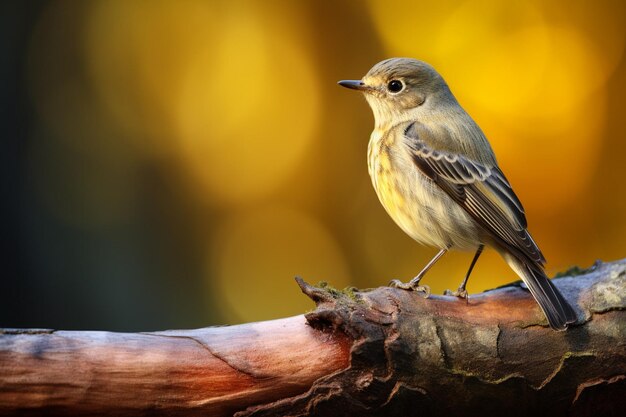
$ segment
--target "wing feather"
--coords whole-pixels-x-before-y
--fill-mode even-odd
[[[505,176],[498,167],[480,163],[455,153],[434,149],[427,144],[419,135],[419,129],[414,123],[405,130],[405,135],[413,160],[417,167],[464,209],[495,238],[536,264],[541,265],[545,264],[545,259],[526,229],[527,223],[522,205]]]

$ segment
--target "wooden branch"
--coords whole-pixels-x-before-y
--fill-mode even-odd
[[[350,342],[341,334],[328,334],[308,326],[303,315],[290,318],[236,326],[134,334],[89,331],[5,330],[0,337],[0,415],[55,415],[92,416],[96,415],[139,416],[150,414],[196,416],[227,416],[250,405],[286,398],[305,392],[315,380],[348,365]]]
[[[313,287],[299,280],[302,291],[317,303],[317,310],[304,316],[229,327],[133,334],[39,330],[5,330],[0,336],[0,415],[166,415],[309,416],[480,415],[623,416],[626,397],[626,261],[599,265],[583,275],[554,280],[567,299],[577,307],[579,323],[564,333],[549,329],[540,309],[525,289],[514,285],[471,296],[468,302],[453,297],[435,296],[425,299],[421,294],[385,287],[369,291],[344,291]]]

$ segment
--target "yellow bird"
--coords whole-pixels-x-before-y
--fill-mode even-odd
[[[409,284],[394,280],[392,286],[410,290],[426,290],[419,283],[424,275],[436,261],[450,249],[473,250],[475,254],[465,278],[454,295],[467,298],[466,286],[469,276],[485,245],[492,247],[500,253],[509,265],[522,279],[542,309],[552,329],[563,330],[576,321],[576,313],[544,273],[545,258],[527,230],[527,223],[523,207],[497,163],[491,146],[480,128],[458,103],[441,75],[427,63],[409,58],[393,58],[378,63],[360,80],[339,81],[339,85],[363,92],[375,116],[375,127],[368,146],[368,166],[373,185],[383,206],[400,228],[418,242],[441,250]]]

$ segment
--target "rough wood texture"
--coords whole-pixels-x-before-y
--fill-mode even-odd
[[[599,265],[584,275],[556,279],[555,283],[576,307],[580,323],[563,333],[551,330],[531,296],[524,289],[514,285],[472,296],[468,302],[453,297],[433,296],[425,300],[422,295],[391,288],[344,293],[299,282],[303,291],[317,303],[317,310],[304,316],[240,326],[154,333],[124,334],[97,332],[5,332],[0,338],[0,414],[34,415],[43,412],[61,415],[173,415],[302,416],[439,416],[516,415],[585,416],[624,416],[626,396],[626,261]]]

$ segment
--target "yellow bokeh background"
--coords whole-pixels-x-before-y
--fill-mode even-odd
[[[459,100],[488,135],[501,166],[526,208],[530,230],[546,255],[550,274],[574,265],[588,266],[596,259],[612,260],[626,256],[626,186],[623,180],[626,161],[626,131],[622,121],[626,103],[626,6],[619,2],[505,1],[476,0],[432,2],[398,1],[148,1],[50,2],[35,19],[26,54],[26,81],[38,123],[26,152],[29,192],[54,223],[101,239],[117,230],[131,230],[152,212],[165,213],[152,223],[148,248],[158,247],[158,261],[170,267],[156,268],[165,297],[185,279],[198,284],[192,295],[206,307],[201,319],[208,323],[236,323],[300,314],[313,306],[292,282],[296,274],[313,283],[323,280],[334,286],[376,287],[394,278],[411,279],[437,250],[419,246],[395,227],[378,202],[366,171],[366,148],[374,117],[361,97],[336,86],[336,80],[361,78],[374,63],[391,56],[410,56],[428,61],[440,71]],[[454,252],[440,261],[424,280],[436,293],[457,286],[468,266],[472,254]],[[478,264],[468,287],[475,293],[517,279],[498,256],[489,250]],[[186,304],[183,296],[171,305]],[[192,261],[193,268],[178,267]]]

